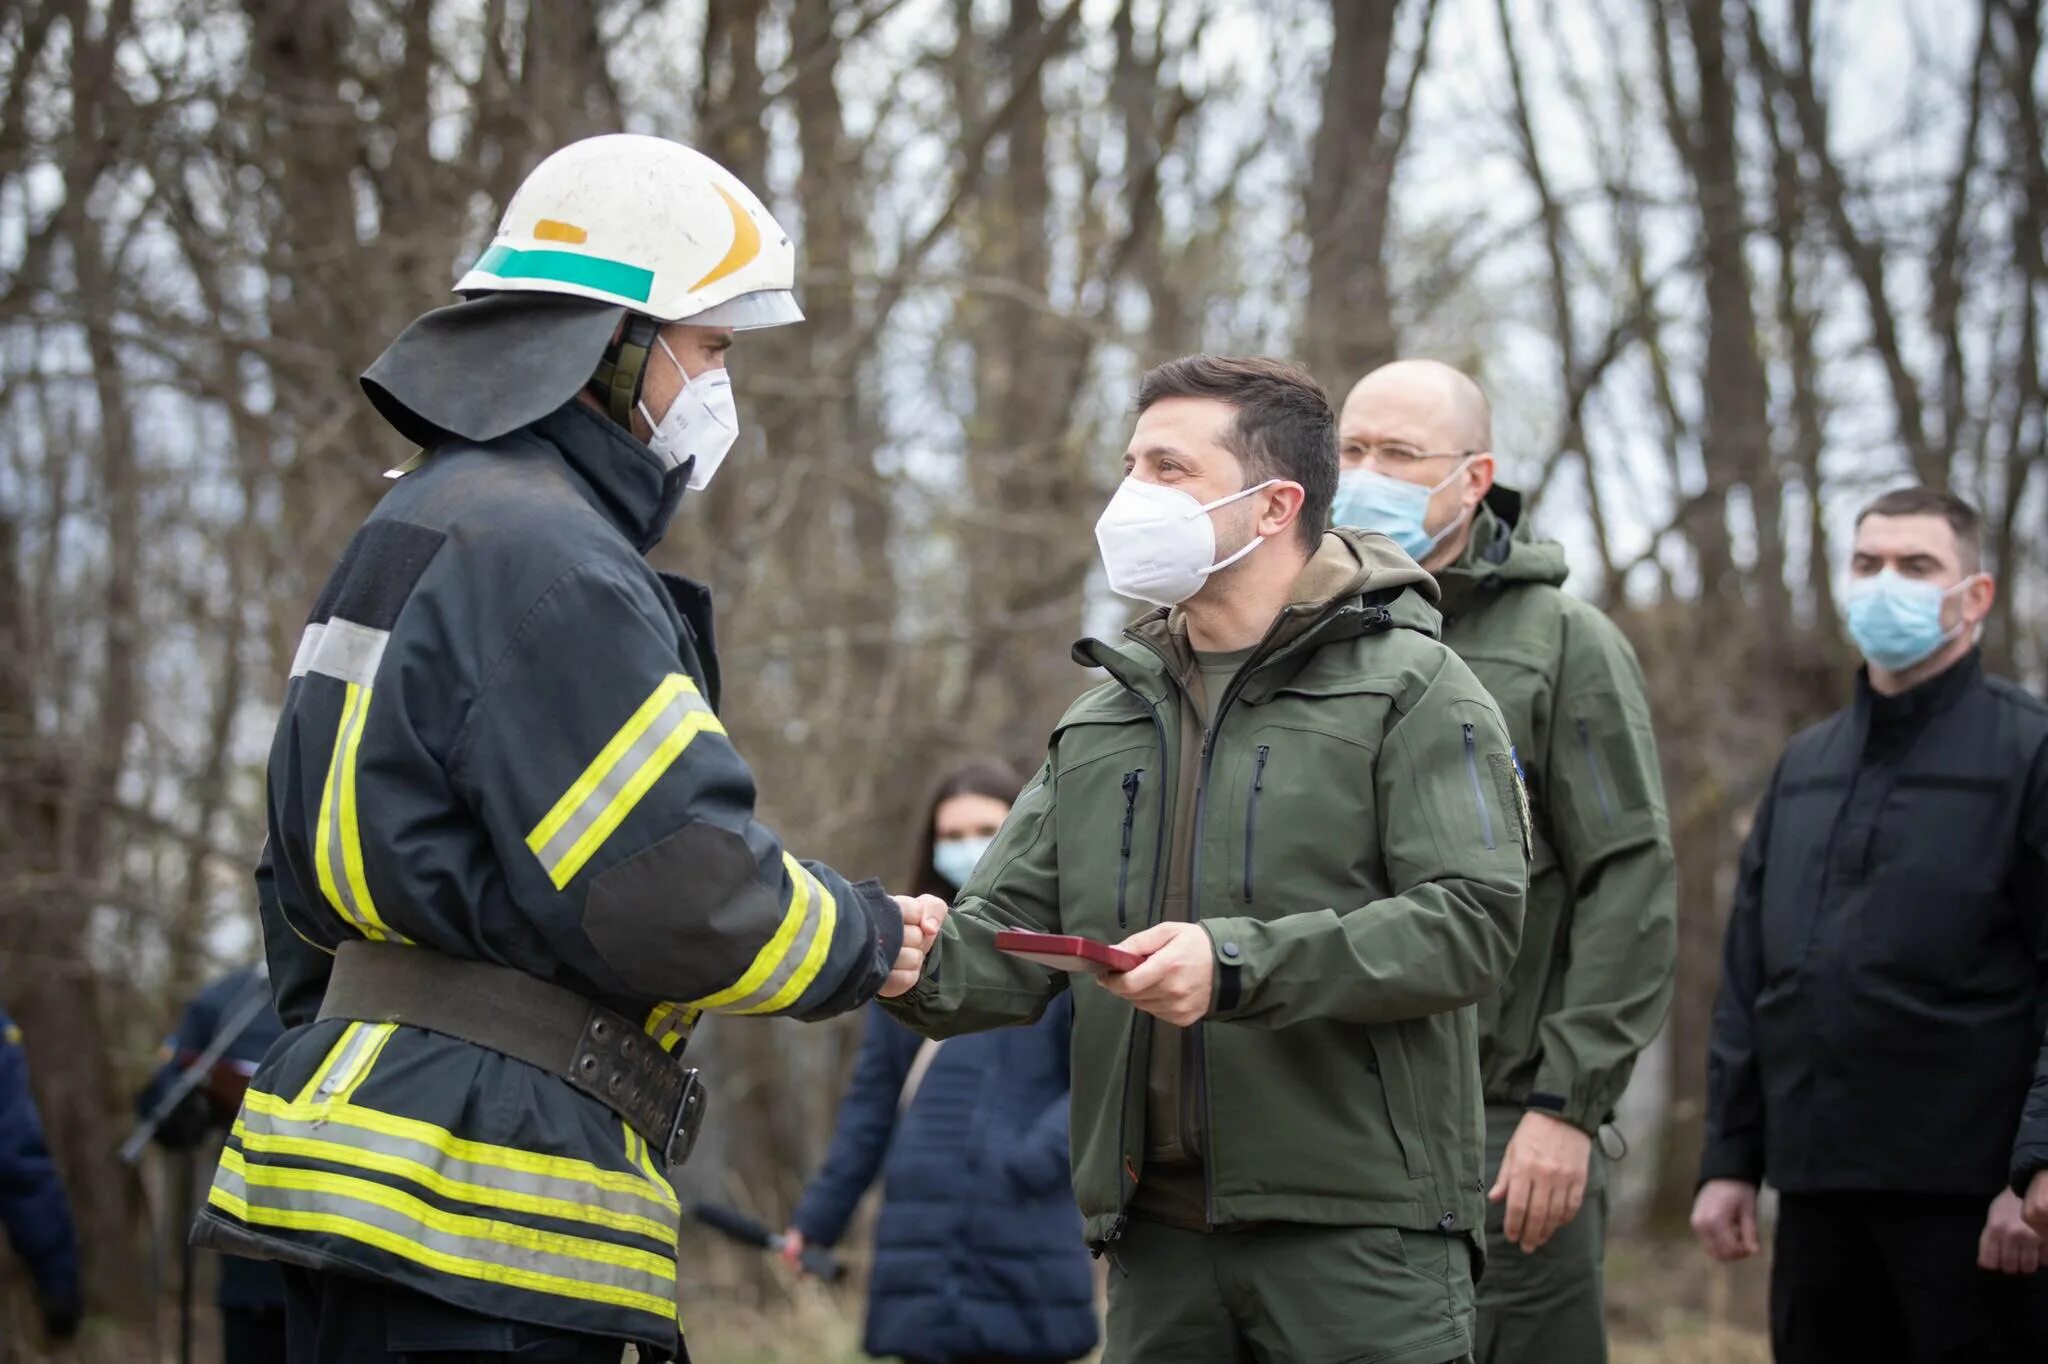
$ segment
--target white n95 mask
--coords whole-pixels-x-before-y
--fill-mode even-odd
[[[1097,523],[1096,536],[1110,587],[1120,595],[1166,607],[1176,606],[1199,591],[1207,577],[1249,555],[1266,537],[1258,536],[1222,562],[1215,562],[1215,529],[1208,512],[1254,494],[1278,480],[1269,480],[1204,505],[1180,489],[1126,477]]]
[[[642,402],[637,408],[653,430],[647,444],[670,470],[694,460],[685,487],[696,492],[707,487],[737,439],[739,425],[729,372],[722,367],[689,377],[663,337],[657,334],[656,341],[685,382],[658,423]]]

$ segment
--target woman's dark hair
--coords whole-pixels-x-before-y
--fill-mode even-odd
[[[938,807],[947,800],[960,795],[979,795],[999,800],[1008,805],[1014,804],[1022,788],[1022,780],[1008,764],[994,758],[976,758],[963,763],[938,782],[925,806],[913,846],[913,869],[908,882],[912,895],[931,894],[950,900],[957,891],[940,877],[933,866],[934,838],[933,824]]]

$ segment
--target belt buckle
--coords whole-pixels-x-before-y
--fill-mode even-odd
[[[675,1108],[667,1123],[667,1136],[662,1148],[664,1164],[671,1169],[681,1166],[689,1159],[698,1138],[708,1099],[707,1091],[695,1067],[682,1071],[682,1089]]]

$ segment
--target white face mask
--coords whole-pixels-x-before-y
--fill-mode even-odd
[[[656,342],[683,377],[683,385],[658,423],[641,402],[636,406],[653,431],[646,443],[670,470],[694,459],[685,487],[696,492],[707,487],[737,439],[739,427],[730,375],[722,366],[691,378],[674,355],[664,336],[657,335]]]
[[[1266,538],[1260,535],[1220,563],[1216,562],[1215,528],[1208,512],[1253,494],[1280,480],[1270,480],[1204,505],[1180,489],[1126,477],[1097,523],[1096,537],[1111,589],[1119,594],[1159,606],[1175,606],[1197,593],[1209,576],[1252,553]]]

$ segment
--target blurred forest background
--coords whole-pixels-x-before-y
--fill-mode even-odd
[[[714,492],[688,502],[658,559],[718,589],[730,730],[758,773],[768,815],[806,855],[897,882],[927,781],[950,760],[986,750],[1032,765],[1051,719],[1086,682],[1066,647],[1126,613],[1100,586],[1090,526],[1118,475],[1136,375],[1188,350],[1294,355],[1340,397],[1367,368],[1400,354],[1431,354],[1473,371],[1494,395],[1504,479],[1535,494],[1538,524],[1570,546],[1574,589],[1605,605],[1636,643],[1652,685],[1681,869],[1681,986],[1665,1042],[1628,1100],[1616,1319],[1630,1340],[1755,1316],[1755,1290],[1673,1243],[1691,1196],[1709,1014],[1729,872],[1752,805],[1786,736],[1842,699],[1853,664],[1833,606],[1849,517],[1871,494],[1911,478],[1953,488],[1983,508],[2002,591],[1986,645],[1993,665],[2038,687],[2048,671],[2044,376],[2048,162],[2040,0],[173,0],[12,0],[0,9],[0,997],[24,1028],[44,1111],[79,1212],[97,1312],[141,1316],[168,1198],[111,1158],[158,1041],[193,987],[255,951],[250,869],[261,837],[261,766],[292,647],[319,581],[406,451],[360,399],[354,376],[412,315],[443,302],[525,171],[565,140],[619,128],[687,139],[754,184],[797,237],[806,325],[745,338],[733,362],[746,433]],[[715,1125],[689,1174],[697,1187],[779,1220],[822,1150],[855,1028],[713,1024],[695,1047],[715,1078]],[[689,1296],[774,1323],[834,1311],[739,1263]]]

